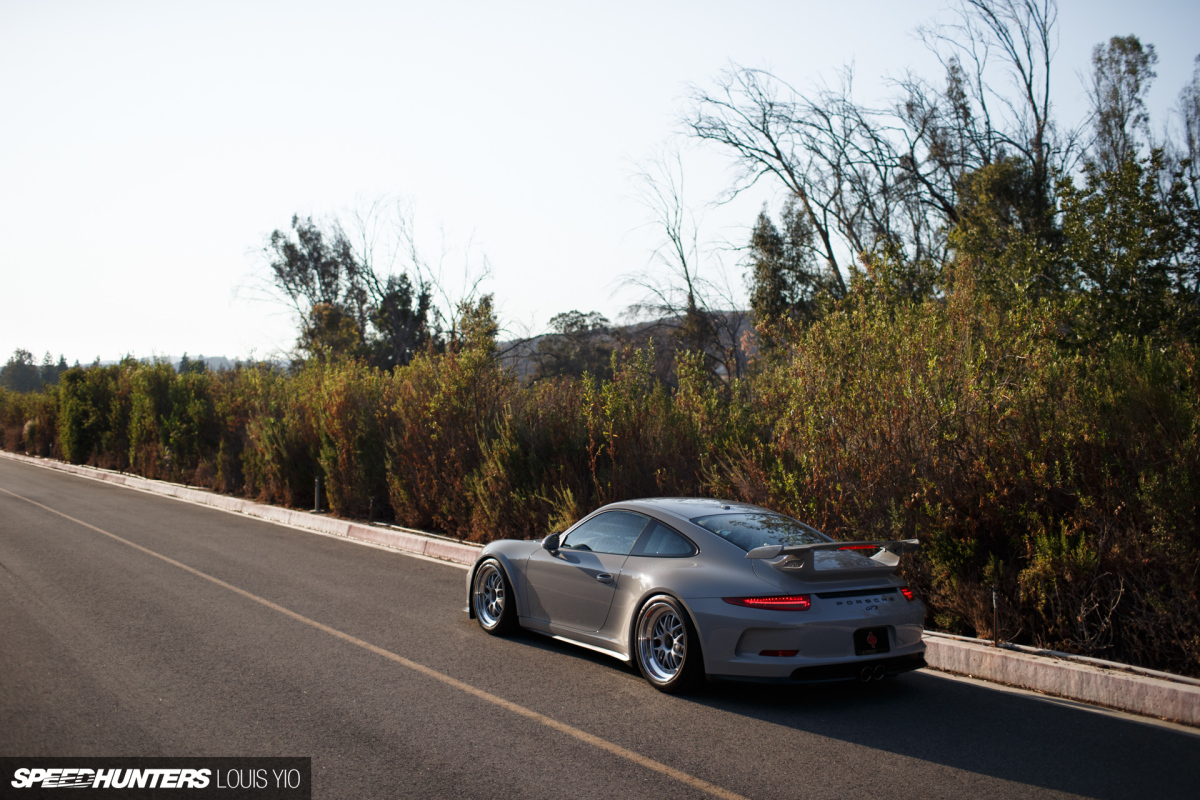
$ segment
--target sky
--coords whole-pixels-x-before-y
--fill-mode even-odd
[[[767,184],[720,207],[712,204],[733,181],[727,157],[679,138],[679,121],[690,86],[705,87],[729,64],[768,69],[797,87],[812,87],[852,63],[858,97],[871,103],[887,97],[887,81],[910,69],[936,80],[941,70],[913,32],[918,24],[951,19],[944,2],[658,2],[654,3],[418,2],[88,2],[0,0],[0,364],[17,348],[79,360],[188,355],[273,358],[295,343],[297,322],[287,306],[270,296],[264,246],[273,229],[287,229],[294,214],[347,221],[380,201],[410,209],[418,248],[437,272],[446,297],[459,297],[470,280],[486,273],[481,290],[493,293],[506,336],[538,334],[560,311],[598,311],[615,322],[644,295],[631,281],[663,270],[651,256],[661,240],[637,189],[636,173],[673,141],[682,153],[685,200],[698,216],[701,241],[742,244],[764,202],[776,210],[783,197]],[[1053,81],[1057,116],[1072,123],[1086,115],[1085,78],[1093,45],[1131,32],[1156,47],[1159,58],[1149,108],[1160,127],[1200,52],[1200,3],[1061,0]],[[706,277],[725,280],[743,303],[745,294],[738,254],[726,247],[702,261]]]

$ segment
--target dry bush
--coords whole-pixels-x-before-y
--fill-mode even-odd
[[[904,569],[929,601],[934,626],[960,633],[992,635],[992,586],[1002,595],[1000,634],[1007,639],[1196,673],[1200,617],[1196,603],[1200,477],[1197,431],[1199,390],[1191,347],[1117,341],[1104,351],[1080,353],[1061,348],[1051,310],[1026,304],[1002,310],[964,288],[942,303],[890,304],[861,291],[821,323],[792,334],[786,354],[754,380],[750,408],[757,436],[728,455],[714,484],[729,486],[740,498],[784,509],[841,538],[919,537],[924,548]]]
[[[390,516],[387,500],[386,454],[384,445],[392,385],[385,373],[356,361],[344,361],[325,365],[322,370],[319,392],[311,398],[321,437],[319,462],[325,478],[329,506],[333,513],[346,517]]]
[[[312,366],[290,377],[268,367],[244,370],[238,385],[245,398],[247,420],[245,428],[246,441],[242,454],[242,472],[246,494],[259,500],[295,507],[312,507],[314,502],[315,481],[320,475],[319,457],[320,435],[311,400],[318,393],[320,378],[318,367]]]
[[[497,368],[492,353],[484,348],[470,348],[443,354],[425,353],[392,374],[389,392],[391,407],[387,409],[386,450],[389,501],[398,521],[408,526],[438,531],[462,538],[471,537],[473,516],[468,489],[470,476],[480,465],[486,445],[494,437],[515,380]]]

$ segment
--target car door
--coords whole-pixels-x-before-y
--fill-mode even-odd
[[[580,631],[595,632],[603,627],[617,587],[622,566],[649,520],[647,516],[624,510],[613,510],[590,518],[567,533],[556,551],[538,550],[530,558],[526,570],[530,612],[536,618]]]

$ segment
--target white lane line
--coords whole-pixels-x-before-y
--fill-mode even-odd
[[[0,487],[0,491],[160,560],[304,624],[387,659],[458,690],[519,715],[710,795],[725,800],[749,800],[743,796],[625,748],[582,730],[505,699],[319,622],[173,559],[83,521]]]

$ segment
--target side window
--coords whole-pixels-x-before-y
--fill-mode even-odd
[[[622,555],[629,554],[650,518],[633,512],[618,510],[604,513],[588,520],[570,532],[560,546],[563,549]]]
[[[697,550],[693,544],[681,535],[662,524],[654,521],[643,534],[634,551],[634,555],[665,557],[687,557],[695,554]]]

